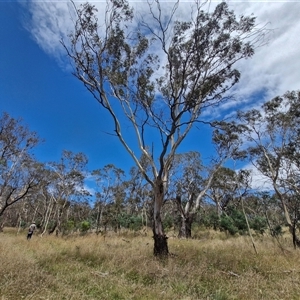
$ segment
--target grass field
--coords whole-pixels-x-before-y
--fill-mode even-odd
[[[151,234],[144,236],[136,236],[132,233],[117,235],[98,236],[94,235],[60,238],[49,236],[40,237],[35,234],[30,242],[26,240],[26,231],[18,234],[12,229],[5,228],[0,235],[0,300],[17,299],[105,299],[109,300],[116,299],[164,299],[183,299],[213,299],[217,300],[234,299],[271,299],[300,299],[300,251],[292,249],[290,240],[282,238],[281,243],[285,250],[281,249],[277,241],[269,237],[256,237],[257,256],[255,253],[248,237],[227,238],[220,234],[216,235],[212,232],[204,232],[200,240],[189,240],[169,239],[169,249],[172,255],[163,261],[152,256],[153,243]]]

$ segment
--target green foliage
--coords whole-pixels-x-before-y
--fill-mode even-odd
[[[272,236],[277,236],[282,235],[283,231],[282,233],[282,226],[278,224],[279,225],[276,225],[273,229],[272,227],[271,232]]]
[[[167,230],[171,229],[174,225],[174,219],[170,214],[166,214],[164,217],[163,221],[163,225],[166,230]]]
[[[267,228],[267,222],[265,218],[264,217],[256,216],[255,217],[251,222],[250,225],[251,228],[260,233],[263,234]]]
[[[226,230],[231,234],[233,235],[237,233],[244,234],[247,229],[247,224],[244,216],[242,212],[236,209],[232,208],[230,208],[228,214],[224,214],[221,216],[220,225],[220,229],[222,230]]]
[[[91,227],[91,223],[89,221],[85,220],[86,221],[82,221],[80,224],[80,230],[82,233],[86,233]]]
[[[56,221],[53,219],[49,221],[47,225],[47,229],[51,231],[51,228],[52,230],[55,226],[56,228]]]
[[[229,214],[223,214],[220,219],[220,229],[228,231],[229,233],[233,235],[237,233],[241,234],[242,235],[247,233],[247,225],[245,217],[242,211],[235,209],[231,208],[228,213]],[[249,222],[250,228],[262,234],[264,233],[267,228],[267,222],[265,218],[260,216],[255,216],[251,221],[251,216],[249,216],[250,221]]]
[[[210,213],[204,215],[200,221],[200,224],[205,226],[207,228],[214,228],[212,229],[217,230],[220,226],[220,219],[218,215],[215,211],[208,212]]]
[[[238,228],[235,225],[235,223],[233,219],[229,216],[226,215],[221,217],[220,225],[220,229],[222,230],[226,230],[227,231],[232,235],[236,234],[238,232]]]
[[[75,222],[73,220],[69,220],[66,222],[64,222],[62,227],[63,229],[63,231],[68,233],[74,230],[75,228]]]
[[[26,222],[22,220],[20,223],[20,227],[23,229],[25,229],[27,227],[27,223]]]
[[[245,217],[242,211],[238,210],[233,210],[231,216],[233,219],[236,227],[238,228],[239,232],[244,233],[247,229],[247,225]]]
[[[140,230],[143,226],[142,217],[140,216],[135,216],[123,213],[124,214],[119,215],[117,219],[119,225],[124,228],[136,231]]]

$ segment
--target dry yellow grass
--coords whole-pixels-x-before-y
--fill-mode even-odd
[[[13,231],[5,230],[0,236],[0,300],[39,299],[137,299],[173,299],[187,300],[202,299],[208,300],[243,299],[300,299],[300,252],[292,249],[290,240],[281,240],[286,252],[282,251],[275,240],[267,237],[263,239],[257,237],[256,244],[259,255],[255,254],[248,237],[229,238],[211,233],[203,233],[203,238],[199,240],[187,240],[169,239],[169,248],[173,255],[164,261],[152,257],[152,236],[114,235],[104,237],[93,235],[80,237],[60,238],[45,235],[42,239],[36,235],[28,242],[24,232],[18,235]]]

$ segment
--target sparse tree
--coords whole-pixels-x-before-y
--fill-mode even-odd
[[[200,191],[203,187],[204,181],[202,177],[203,175],[203,167],[199,152],[187,152],[189,153],[176,154],[174,159],[170,173],[169,197],[173,196],[176,202],[177,209],[179,213],[180,217],[179,234],[177,235],[181,238],[191,238],[191,227],[194,219],[194,215],[192,211],[195,200]]]
[[[199,155],[197,157],[197,153],[191,153],[183,155],[187,160],[184,165],[183,160],[180,165],[183,171],[178,173],[184,177],[177,183],[181,182],[181,184],[177,184],[177,191],[176,200],[181,216],[181,224],[179,236],[188,238],[191,237],[191,227],[197,213],[203,200],[207,195],[216,176],[222,166],[231,158],[235,159],[243,155],[243,152],[239,151],[240,141],[239,136],[236,132],[232,131],[233,127],[238,132],[244,127],[230,125],[224,122],[217,122],[213,125],[218,127],[214,129],[212,141],[215,148],[216,155],[211,157],[208,165],[204,167],[201,162]],[[186,201],[182,202],[182,194],[186,195]]]
[[[93,170],[92,174],[96,183],[98,190],[96,193],[96,202],[95,207],[97,212],[96,225],[96,232],[98,233],[101,226],[103,227],[105,232],[108,222],[112,223],[112,219],[117,219],[117,208],[124,200],[125,192],[123,191],[124,185],[123,187],[125,172],[121,169],[116,167],[112,164],[110,164],[105,166],[101,169]],[[110,212],[113,216],[108,216]]]
[[[169,179],[169,172],[173,162],[175,153],[190,131],[194,124],[202,122],[201,115],[205,110],[220,104],[228,99],[224,94],[239,81],[240,73],[234,66],[237,61],[251,57],[254,52],[254,45],[260,38],[260,31],[255,30],[255,17],[242,16],[236,17],[225,2],[220,3],[212,12],[205,12],[200,0],[195,1],[189,20],[181,21],[175,17],[181,1],[176,1],[171,10],[165,11],[159,0],[147,1],[148,7],[147,19],[138,20],[135,13],[126,0],[109,0],[103,17],[98,19],[96,7],[88,3],[77,8],[73,2],[75,9],[74,32],[70,34],[69,41],[61,41],[74,67],[73,73],[84,85],[93,96],[112,118],[114,125],[114,132],[153,189],[153,217],[154,255],[165,256],[169,253],[167,239],[162,223],[161,211]],[[151,173],[146,172],[138,158],[143,153],[151,166]],[[134,135],[136,139],[136,144],[131,142]]]
[[[11,117],[6,113],[1,116],[0,123],[0,219],[6,209],[21,200],[23,200],[30,196],[37,187],[41,179],[40,172],[42,165],[35,160],[32,153],[32,149],[38,144],[39,140],[36,133],[28,131],[30,130],[21,124],[21,120],[18,120]]]
[[[89,196],[89,194],[84,187],[84,183],[87,161],[87,157],[82,153],[76,153],[64,150],[60,161],[47,164],[52,172],[52,181],[48,188],[51,195],[51,200],[54,205],[53,212],[54,223],[49,233],[56,231],[57,234],[62,231],[62,222],[67,222],[68,220],[69,212],[73,204],[79,199]]]
[[[222,167],[216,172],[210,187],[206,194],[209,199],[214,202],[216,209],[217,216],[220,217],[230,202],[231,199],[235,196],[235,192],[237,184],[236,179],[236,174],[234,170],[224,167]]]
[[[300,246],[300,240],[297,236],[298,223],[300,219],[299,209],[300,205],[299,199],[300,193],[299,185],[300,167],[299,161],[300,153],[299,149],[300,133],[300,91],[295,92],[288,92],[282,96],[278,96],[262,105],[261,110],[254,109],[246,112],[240,112],[238,115],[239,120],[244,124],[245,128],[243,132],[248,149],[248,156],[256,169],[268,179],[272,186],[276,195],[280,201],[281,207],[284,214],[286,223],[292,233],[294,246]]]

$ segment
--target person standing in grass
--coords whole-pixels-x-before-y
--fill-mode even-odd
[[[30,240],[32,236],[34,231],[36,230],[36,225],[34,221],[29,227],[29,228],[27,236],[27,240]]]

